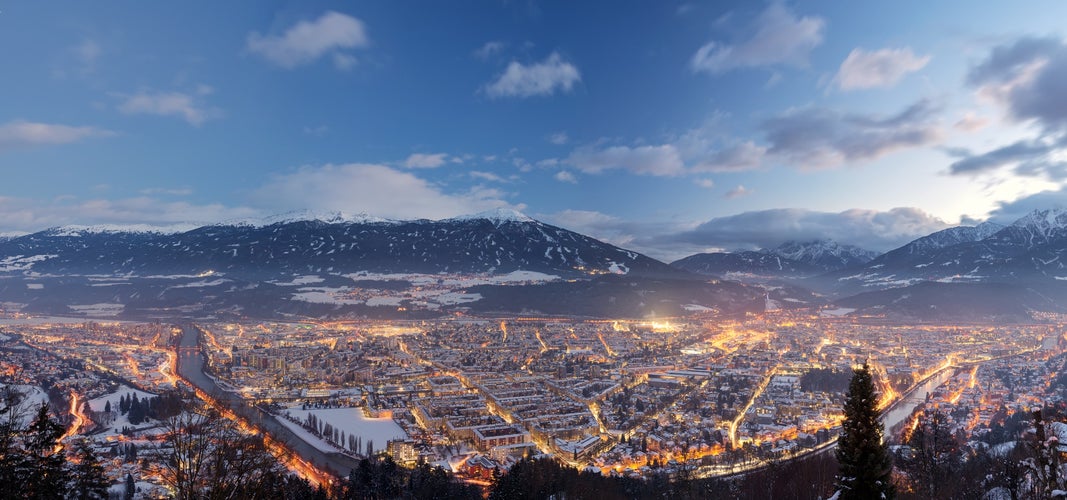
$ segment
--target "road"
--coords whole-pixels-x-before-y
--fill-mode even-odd
[[[209,377],[204,372],[205,360],[200,349],[200,332],[195,326],[185,325],[178,350],[177,361],[178,373],[185,382],[199,389],[199,393],[229,407],[243,423],[268,434],[274,441],[283,443],[284,447],[299,457],[299,461],[318,471],[323,471],[338,477],[346,477],[357,464],[357,459],[338,453],[321,451],[302,440],[272,416],[247,404],[240,396],[224,391]],[[320,474],[311,473],[319,477],[312,478],[321,483],[329,480]]]

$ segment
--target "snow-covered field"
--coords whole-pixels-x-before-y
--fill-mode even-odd
[[[390,418],[386,417],[378,418],[369,418],[363,415],[362,409],[358,408],[301,409],[300,405],[286,410],[290,416],[301,422],[305,421],[308,415],[313,413],[321,422],[328,423],[348,435],[360,437],[365,446],[372,441],[375,452],[385,450],[388,441],[395,439],[404,439],[408,437],[403,429]],[[278,419],[311,444],[317,448],[335,452],[335,448],[309,433],[299,425],[282,418]]]
[[[90,316],[116,316],[124,310],[125,305],[121,304],[101,303],[96,304],[76,305],[70,305],[69,307],[76,312]]]

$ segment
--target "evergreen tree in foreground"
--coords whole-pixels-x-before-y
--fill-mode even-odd
[[[864,363],[862,368],[854,370],[844,408],[845,418],[836,451],[839,467],[837,482],[841,500],[852,499],[892,499],[896,492],[891,482],[892,464],[887,445],[883,440],[883,426],[879,420],[880,412],[877,408],[877,396],[874,390],[872,377],[868,364]]]

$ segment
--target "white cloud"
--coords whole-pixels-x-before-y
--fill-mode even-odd
[[[685,166],[677,150],[672,144],[652,145],[631,147],[627,146],[612,146],[600,149],[589,147],[580,148],[572,152],[564,162],[585,173],[600,173],[608,170],[621,169],[637,174],[659,176],[677,176],[685,173]]]
[[[908,74],[919,70],[926,66],[930,60],[931,56],[917,56],[908,48],[867,51],[857,48],[851,51],[840,67],[835,80],[841,90],[851,90],[893,86]]]
[[[555,179],[561,182],[576,184],[578,182],[576,177],[572,173],[568,171],[558,171],[554,176]]]
[[[334,64],[340,69],[348,69],[355,63],[355,59],[343,50],[367,47],[370,42],[364,24],[360,19],[333,11],[328,11],[314,21],[300,21],[280,35],[263,35],[253,32],[247,36],[247,49],[281,68],[290,69],[312,62],[327,54],[335,54]]]
[[[251,193],[250,201],[272,213],[296,209],[303,209],[365,213],[388,218],[407,219],[425,218],[436,219],[504,207],[522,209],[523,205],[513,205],[503,200],[505,194],[498,190],[479,186],[463,192],[446,192],[442,188],[412,174],[382,165],[366,164],[329,164],[321,166],[304,166],[291,173],[276,175]]]
[[[444,153],[430,154],[415,153],[409,156],[404,162],[404,166],[408,168],[437,168],[447,163],[448,159],[448,155]]]
[[[698,179],[694,180],[694,183],[699,186],[708,189],[714,188],[715,184],[712,179],[708,179]]]
[[[75,224],[80,225],[115,224],[163,227],[190,223],[196,225],[215,223],[223,220],[263,215],[259,211],[246,207],[231,207],[216,203],[206,204],[195,204],[183,201],[165,201],[149,196],[110,200],[97,198],[84,200],[71,197],[61,197],[48,200],[10,197],[0,197],[0,227],[5,231],[34,232],[50,227]]]
[[[809,53],[823,41],[823,32],[826,24],[823,18],[812,16],[800,17],[796,15],[779,2],[773,2],[755,20],[749,30],[752,35],[737,40],[733,43],[709,42],[703,46],[695,53],[690,62],[691,69],[698,72],[721,73],[737,68],[783,65],[798,67],[807,67]]]
[[[493,56],[502,52],[506,48],[507,44],[501,41],[488,41],[481,47],[473,52],[474,56],[480,59],[485,60]]]
[[[87,126],[73,126],[16,120],[0,125],[0,152],[23,147],[64,144],[75,142],[92,137],[106,137],[115,135],[113,131]]]
[[[699,247],[738,248],[773,248],[788,240],[805,241],[829,238],[841,243],[853,244],[872,250],[883,251],[898,247],[914,239],[948,227],[945,222],[917,208],[901,207],[885,211],[853,209],[837,213],[815,211],[803,209],[775,209],[747,212],[729,216],[714,218],[691,229],[660,238],[666,242],[670,241],[693,244]]]
[[[181,92],[155,92],[141,91],[132,95],[115,94],[123,100],[118,106],[119,111],[126,114],[149,114],[161,116],[173,116],[182,118],[191,125],[198,126],[208,120],[221,116],[221,111],[207,106],[202,102],[204,96],[213,92],[210,87],[202,85],[198,87],[195,95]]]
[[[743,185],[739,185],[734,188],[728,191],[724,194],[724,198],[731,199],[739,198],[751,194],[752,190],[746,189]]]
[[[355,57],[348,54],[340,53],[336,53],[333,57],[334,66],[339,70],[343,71],[347,71],[358,65],[358,59]]]
[[[512,61],[501,75],[492,82],[486,85],[484,89],[487,95],[492,98],[507,97],[525,97],[551,95],[558,91],[569,92],[575,84],[581,81],[581,76],[576,66],[564,60],[556,51],[541,62],[527,65]]]
[[[496,174],[491,172],[479,171],[471,171],[467,174],[473,178],[493,182],[505,183],[509,181],[503,178]]]
[[[568,135],[564,132],[559,132],[551,134],[548,138],[548,141],[553,144],[557,145],[561,145],[566,144],[569,140]]]

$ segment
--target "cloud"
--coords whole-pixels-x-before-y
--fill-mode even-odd
[[[846,114],[826,108],[812,107],[790,110],[763,122],[760,126],[770,144],[768,152],[800,168],[827,168],[876,159],[896,150],[930,145],[942,141],[942,132],[933,119],[935,108],[929,101],[921,100],[893,116],[883,117],[872,115]]]
[[[332,11],[328,11],[314,21],[301,21],[289,28],[280,35],[264,35],[254,32],[248,35],[245,45],[249,51],[284,69],[290,69],[313,62],[327,54],[333,54],[335,65],[340,69],[349,69],[356,60],[344,50],[366,48],[370,43],[364,23],[358,18]]]
[[[693,71],[717,74],[738,68],[784,65],[798,67],[807,67],[809,53],[823,42],[825,19],[813,16],[798,17],[780,2],[773,2],[753,22],[748,28],[749,36],[740,38],[732,43],[710,42],[701,47],[690,60],[690,66]]]
[[[1043,191],[1011,201],[1004,201],[998,202],[997,207],[990,214],[989,220],[1003,224],[1010,224],[1035,210],[1041,210],[1055,208],[1067,208],[1067,186],[1057,190]]]
[[[96,198],[84,200],[72,197],[60,197],[48,200],[11,197],[0,197],[0,231],[33,232],[56,226],[76,224],[81,225],[113,224],[130,225],[143,225],[157,228],[190,223],[196,225],[215,223],[223,220],[263,215],[258,210],[241,206],[233,207],[216,203],[206,204],[196,204],[184,201],[166,201],[150,196],[140,196],[113,200]]]
[[[113,131],[89,126],[74,126],[15,120],[0,125],[0,152],[26,147],[64,144],[76,142],[93,137],[108,137],[116,135]]]
[[[505,183],[509,182],[508,180],[503,178],[496,174],[491,172],[477,171],[471,171],[467,173],[471,178],[479,179],[491,182]]]
[[[568,135],[564,132],[559,132],[551,134],[548,138],[548,141],[553,144],[558,145],[562,145],[566,144],[569,140]]]
[[[873,250],[884,251],[901,246],[917,238],[948,227],[945,222],[917,208],[904,207],[884,211],[853,209],[837,213],[815,211],[803,209],[775,209],[746,212],[730,216],[715,218],[700,224],[693,229],[662,237],[666,240],[709,248],[773,248],[788,240],[805,241],[827,238]]]
[[[187,196],[193,194],[193,189],[186,187],[181,188],[147,188],[140,190],[140,193],[146,195],[158,195],[158,194],[174,196]]]
[[[980,175],[1006,169],[1016,176],[1031,177],[1044,177],[1056,181],[1067,180],[1067,162],[1063,161],[1067,147],[1067,51],[1067,44],[1056,38],[1025,37],[992,48],[986,58],[971,68],[967,78],[968,84],[975,88],[979,97],[991,101],[1005,109],[1009,119],[1021,123],[1038,125],[1038,132],[1031,137],[996,147],[982,153],[962,152],[959,159],[950,165],[950,173],[957,175]]]
[[[585,173],[594,174],[616,169],[640,175],[667,176],[729,172],[740,172],[758,169],[763,165],[767,152],[767,147],[759,145],[752,141],[741,141],[718,133],[713,123],[687,131],[661,144],[603,145],[604,141],[575,148],[564,162]]]
[[[724,194],[724,198],[729,199],[734,199],[746,196],[751,194],[753,192],[751,190],[747,189],[742,185],[738,185],[738,186],[728,191]]]
[[[1014,165],[1013,171],[1018,174],[1033,176],[1042,173],[1050,174],[1054,178],[1067,178],[1064,174],[1064,169],[1067,165],[1058,159],[1058,151],[1065,146],[1066,139],[1062,138],[1057,141],[1052,141],[1045,138],[1037,138],[1018,141],[980,154],[972,154],[964,151],[964,157],[950,164],[950,173],[957,175],[972,175],[985,173],[1009,165]]]
[[[602,148],[585,147],[574,150],[564,162],[585,173],[600,173],[608,170],[619,169],[642,175],[665,176],[677,176],[685,173],[685,167],[677,149],[672,145],[651,145],[631,147],[627,146],[613,146]]]
[[[970,70],[967,80],[969,84],[977,88],[980,95],[1000,104],[1006,108],[1010,117],[1019,121],[1036,121],[1047,131],[1064,132],[1067,128],[1067,46],[1060,39],[1023,37],[1013,42],[993,48],[987,58]]]
[[[333,54],[333,60],[335,68],[342,71],[346,71],[350,70],[358,65],[358,59],[355,57],[348,54],[340,53]]]
[[[908,74],[919,70],[926,66],[930,60],[931,56],[916,56],[910,48],[894,49],[883,49],[872,52],[857,48],[851,51],[840,67],[835,80],[842,90],[868,89],[878,87],[891,87]]]
[[[72,48],[72,52],[77,59],[81,66],[80,72],[83,76],[91,74],[95,71],[97,62],[102,54],[102,49],[96,41],[91,39],[86,39],[79,44]]]
[[[578,182],[576,177],[571,172],[567,171],[558,171],[554,176],[555,179],[561,182],[576,184]]]
[[[302,209],[366,213],[389,218],[406,219],[428,218],[435,219],[473,213],[500,207],[522,208],[522,205],[512,205],[503,200],[505,194],[498,190],[477,186],[464,192],[446,192],[442,188],[412,174],[382,165],[368,164],[328,164],[321,166],[304,166],[293,172],[273,176],[264,184],[250,193],[249,199],[254,205],[275,213],[287,210]]]
[[[404,166],[408,168],[436,168],[448,163],[448,155],[444,153],[430,154],[415,153],[409,156],[404,162]]]
[[[722,149],[702,151],[693,155],[693,164],[691,170],[695,172],[737,172],[753,170],[761,166],[767,153],[767,147],[757,145],[751,141],[747,141],[728,146]]]
[[[211,88],[206,86],[199,86],[195,94],[179,92],[157,92],[141,91],[132,95],[114,94],[122,100],[118,106],[118,110],[125,114],[148,114],[162,116],[172,116],[182,118],[191,125],[198,126],[208,120],[221,116],[221,111],[207,106],[202,102],[204,96],[212,92]]]
[[[488,41],[481,47],[473,52],[473,54],[476,58],[484,60],[488,59],[494,55],[501,53],[506,48],[507,44],[501,41]]]
[[[694,180],[694,183],[699,186],[708,189],[714,188],[715,184],[712,179],[708,179],[698,179]]]
[[[557,52],[553,52],[542,62],[526,65],[513,61],[509,64],[504,72],[492,82],[486,85],[484,89],[487,95],[492,98],[509,97],[527,97],[552,95],[558,91],[569,92],[575,84],[581,81],[581,75],[576,66],[564,60]]]

